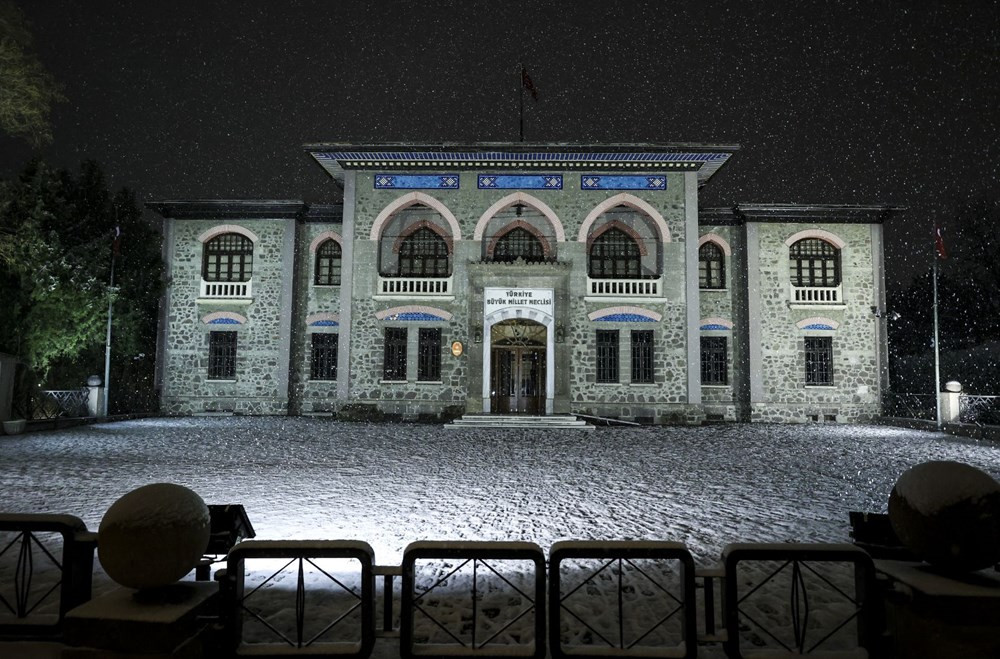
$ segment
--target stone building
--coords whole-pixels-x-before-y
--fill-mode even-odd
[[[584,414],[657,423],[697,423],[707,420],[862,422],[878,414],[887,376],[881,223],[895,210],[888,206],[740,204],[731,208],[699,208],[699,191],[739,148],[716,145],[516,145],[307,145],[306,149],[340,189],[343,203],[325,206],[282,200],[161,201],[148,204],[164,217],[165,257],[169,272],[156,374],[164,413],[313,414],[382,413],[407,418],[484,413]]]

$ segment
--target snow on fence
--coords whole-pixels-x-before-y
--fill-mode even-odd
[[[682,542],[564,541],[552,545],[547,563],[539,545],[522,542],[416,542],[406,547],[401,566],[376,566],[373,548],[359,541],[249,541],[239,542],[228,554],[226,569],[220,571],[219,621],[227,650],[274,657],[316,653],[363,658],[371,654],[376,637],[400,637],[400,656],[526,657],[564,659],[575,656],[695,657],[700,643],[723,642],[728,656],[739,657],[763,650],[775,658],[819,651],[830,656],[870,656],[874,651],[877,610],[873,563],[867,553],[852,545],[792,544],[731,544],[725,548],[721,567],[695,570],[691,554]],[[63,615],[75,606],[90,599],[96,535],[71,516],[0,514],[0,615],[0,640],[60,631]],[[724,630],[716,632],[715,592],[722,594]],[[378,598],[383,612],[381,631],[376,631]],[[376,587],[376,575],[385,578],[381,593]],[[62,550],[52,549],[61,536]]]

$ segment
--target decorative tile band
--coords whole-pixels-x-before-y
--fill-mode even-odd
[[[319,320],[313,322],[308,325],[311,327],[338,327],[339,325],[338,321],[328,320]]]
[[[705,324],[701,325],[699,329],[703,331],[712,330],[730,330],[731,328],[721,324]]]
[[[221,311],[209,313],[202,318],[202,323],[210,325],[241,325],[247,323],[247,318],[240,314],[234,312]]]
[[[818,323],[815,323],[801,327],[801,329],[808,330],[831,330],[836,329],[828,324]]]
[[[309,315],[306,319],[307,326],[312,327],[339,327],[339,314],[321,312]]]
[[[596,322],[656,322],[651,317],[635,314],[613,314],[593,319]]]
[[[374,189],[459,189],[459,174],[397,174],[379,173],[374,176]]]
[[[510,175],[480,174],[477,178],[478,189],[550,189],[561,190],[563,186],[563,175]]]
[[[699,329],[703,331],[710,330],[731,330],[733,326],[732,322],[726,319],[717,317],[707,317],[705,318],[701,319]]]
[[[806,330],[836,330],[839,326],[838,322],[829,318],[821,317],[810,317],[797,322],[796,325],[799,329]]]
[[[588,319],[594,322],[658,322],[662,319],[662,315],[654,311],[635,306],[621,306],[617,307],[608,307],[588,313]]]
[[[376,312],[374,315],[378,320],[389,321],[450,321],[454,315],[444,310],[433,307],[421,305],[405,305]]]
[[[666,190],[667,180],[666,175],[581,175],[581,190]]]

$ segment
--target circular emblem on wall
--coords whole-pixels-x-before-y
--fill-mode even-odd
[[[451,345],[451,351],[454,357],[458,357],[462,355],[463,351],[463,344],[459,341],[454,341]]]

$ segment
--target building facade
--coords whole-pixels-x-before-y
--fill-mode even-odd
[[[894,209],[887,206],[740,205],[724,209],[699,209],[698,192],[738,149],[716,145],[315,145],[306,149],[342,190],[343,204],[311,205],[298,201],[162,201],[148,204],[164,217],[165,253],[169,274],[158,357],[158,384],[164,413],[391,415],[407,419],[475,414],[583,414],[653,423],[698,423],[709,420],[854,422],[877,416],[887,377],[881,225]]]

